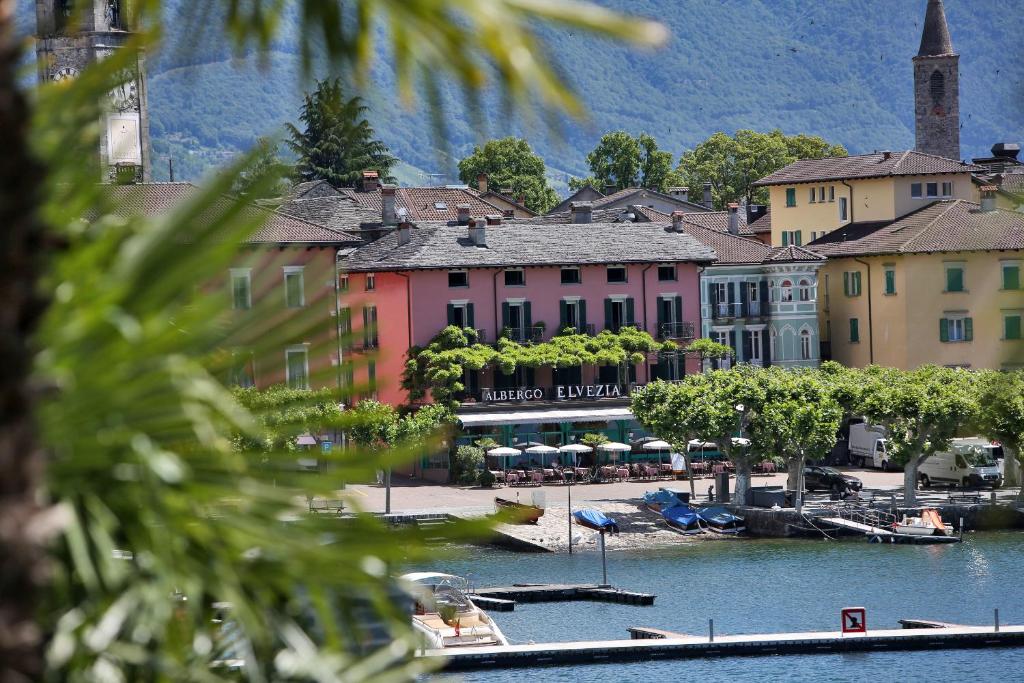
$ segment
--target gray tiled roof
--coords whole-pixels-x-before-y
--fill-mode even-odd
[[[652,197],[667,202],[675,204],[679,210],[698,212],[709,211],[706,207],[700,204],[654,190],[638,187],[630,187],[592,201],[595,208],[605,208],[614,205],[642,204],[645,198]]]
[[[347,270],[355,271],[411,270],[418,269],[631,263],[679,262],[683,261],[712,262],[716,253],[689,236],[671,232],[671,224],[631,223],[593,223],[572,225],[570,229],[557,229],[548,224],[537,224],[527,221],[517,220],[486,228],[487,248],[474,246],[469,238],[466,226],[424,222],[412,229],[410,243],[399,246],[395,231],[359,249],[344,262]]]
[[[798,247],[785,247],[773,248],[755,239],[741,235],[733,235],[725,229],[714,227],[715,223],[706,219],[710,214],[686,214],[683,223],[684,232],[715,251],[717,259],[714,265],[734,265],[774,263],[801,261],[822,261],[823,257]]]
[[[806,248],[829,257],[914,253],[924,253],[1024,249],[1024,214],[1002,210],[981,213],[978,204],[961,200],[942,200],[931,204],[892,222],[847,225],[812,242]]]
[[[462,204],[470,204],[470,215],[475,218],[491,215],[501,215],[503,211],[500,207],[481,198],[478,191],[466,187],[400,187],[396,189],[395,202],[396,210],[405,209],[407,218],[413,221],[451,221],[457,219],[457,205]],[[378,223],[381,219],[382,203],[380,188],[367,192],[347,188],[342,191],[344,195],[357,202],[360,206],[376,213]]]
[[[382,215],[360,205],[346,196],[340,196],[299,199],[287,202],[278,207],[278,211],[311,222],[319,224],[334,230],[349,231],[359,230],[361,224],[380,224]]]
[[[576,201],[594,201],[603,197],[605,195],[597,189],[587,185],[585,185],[563,200],[549,210],[548,214],[562,213],[569,210],[572,203]]]
[[[886,159],[885,152],[845,157],[833,157],[822,159],[799,160],[756,182],[753,186],[763,186],[830,181],[850,179],[899,176],[976,172],[985,170],[979,166],[915,151],[890,152]]]

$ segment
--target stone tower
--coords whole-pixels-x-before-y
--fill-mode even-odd
[[[106,57],[125,44],[131,36],[130,0],[36,0],[37,40],[37,54],[40,81],[61,80],[74,77],[89,65]],[[119,179],[139,182],[150,180],[149,127],[144,62],[141,56],[133,68],[126,70],[122,83],[111,92],[102,104],[101,137],[97,157],[103,180]]]
[[[919,52],[914,59],[916,146],[917,151],[960,160],[959,79],[958,64],[959,56],[954,52],[945,16],[942,0],[929,0]]]

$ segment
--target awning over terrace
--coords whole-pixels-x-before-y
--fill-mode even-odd
[[[477,412],[461,415],[458,418],[463,427],[510,425],[519,425],[576,422],[605,422],[635,419],[629,408],[622,407],[610,407],[608,408],[591,408],[509,411]]]

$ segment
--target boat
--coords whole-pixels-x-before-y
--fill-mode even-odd
[[[904,516],[901,520],[893,524],[894,533],[918,536],[950,536],[952,531],[945,526],[938,511],[932,508],[926,508],[921,511],[921,516]]]
[[[723,507],[719,506],[713,506],[697,511],[698,520],[702,529],[716,533],[733,535],[744,532],[743,518],[734,515]]]
[[[403,575],[401,579],[410,585],[415,601],[412,623],[414,631],[421,640],[425,649],[448,649],[472,647],[508,646],[508,641],[498,626],[485,611],[476,606],[468,596],[468,582],[465,578],[443,573],[420,572]]]
[[[599,511],[591,509],[584,509],[572,513],[576,523],[581,526],[602,532],[619,533],[619,528],[615,520],[608,517]]]
[[[698,534],[703,533],[699,523],[698,513],[687,505],[677,504],[661,510],[661,515],[668,525],[679,532],[686,534]]]
[[[524,504],[499,497],[495,497],[495,507],[498,512],[503,512],[510,513],[516,523],[523,524],[537,524],[539,520],[544,514],[544,509],[537,506]]]
[[[657,512],[664,510],[680,503],[680,499],[672,492],[665,489],[660,489],[656,491],[649,491],[644,494],[644,503],[646,507]]]

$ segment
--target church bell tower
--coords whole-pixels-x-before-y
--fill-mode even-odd
[[[916,146],[917,151],[952,159],[960,160],[959,73],[958,68],[959,56],[954,52],[946,19],[942,0],[929,0],[926,13],[919,53],[914,59]]]
[[[44,82],[73,78],[92,63],[100,61],[124,45],[132,35],[131,0],[36,0],[37,52],[40,80]],[[124,73],[121,83],[110,93],[102,104],[101,136],[97,156],[103,180],[142,182],[150,180],[149,126],[144,64],[141,54],[138,61]]]

